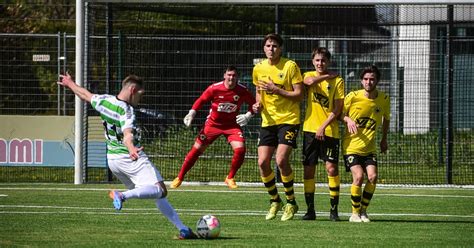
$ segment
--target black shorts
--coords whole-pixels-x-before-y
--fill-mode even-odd
[[[364,170],[365,170],[368,165],[372,165],[377,166],[377,161],[376,156],[375,154],[371,154],[364,156],[359,155],[355,154],[348,154],[343,156],[345,164],[346,172],[349,172],[351,167],[355,165],[361,165]]]
[[[259,138],[258,146],[269,146],[276,147],[280,144],[288,145],[294,148],[297,148],[297,137],[299,130],[299,124],[295,125],[287,124],[283,124],[281,125],[277,125],[265,127],[262,127],[260,131]]]
[[[330,162],[338,165],[339,149],[339,139],[331,137],[325,136],[325,139],[322,141],[315,138],[315,133],[309,132],[304,132],[303,141],[303,165],[316,165],[318,162],[318,158],[326,162]]]

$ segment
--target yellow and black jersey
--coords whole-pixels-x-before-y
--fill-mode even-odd
[[[347,115],[358,124],[358,133],[353,135],[346,130],[343,140],[343,154],[355,154],[363,156],[376,152],[376,146],[375,142],[376,136],[376,129],[382,124],[382,120],[389,121],[390,119],[390,100],[388,95],[380,91],[375,99],[369,99],[364,94],[365,90],[358,90],[349,93],[344,100],[344,107],[343,114]]]
[[[287,91],[293,91],[293,85],[295,84],[302,83],[302,76],[298,65],[293,61],[282,57],[277,65],[270,65],[268,59],[263,60],[254,66],[252,76],[254,85],[256,85],[261,96],[260,100],[263,106],[263,109],[261,113],[262,121],[262,127],[284,124],[300,124],[300,102],[289,99],[288,98],[277,94],[274,94],[258,89],[258,81],[268,82],[272,80],[276,86]]]
[[[307,87],[307,104],[305,118],[303,127],[303,131],[316,133],[319,128],[328,117],[330,113],[334,110],[334,101],[338,99],[344,99],[344,82],[342,77],[338,76],[334,78],[325,80]],[[333,121],[325,130],[325,135],[334,138],[340,138],[339,129],[339,125],[337,121]],[[304,78],[311,77],[316,77],[320,75],[317,71],[312,71],[304,73]]]

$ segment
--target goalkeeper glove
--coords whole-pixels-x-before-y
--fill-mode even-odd
[[[193,119],[194,119],[195,115],[196,115],[196,111],[192,109],[188,111],[190,112],[185,116],[183,121],[186,127],[190,127]]]
[[[238,115],[236,116],[236,120],[237,124],[241,125],[239,126],[244,126],[248,124],[249,120],[253,117],[253,114],[250,112],[246,112],[248,113]]]

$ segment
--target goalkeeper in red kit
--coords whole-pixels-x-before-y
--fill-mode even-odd
[[[244,144],[245,140],[241,127],[247,124],[254,114],[252,107],[255,103],[255,99],[245,86],[238,83],[237,69],[233,66],[230,66],[225,69],[223,81],[210,85],[194,103],[191,109],[184,119],[184,124],[189,127],[197,112],[205,103],[211,102],[210,112],[203,127],[200,131],[193,146],[186,156],[178,175],[173,181],[170,186],[172,188],[177,188],[182,184],[185,174],[192,168],[199,157],[206,149],[211,144],[220,136],[224,135],[231,146],[233,150],[233,157],[231,163],[230,170],[225,180],[225,182],[230,189],[236,189],[237,185],[234,179],[236,173],[244,162],[245,153],[246,149]],[[249,111],[244,114],[240,114],[240,108],[243,103],[248,103]]]

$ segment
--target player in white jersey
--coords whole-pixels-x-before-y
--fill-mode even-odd
[[[134,75],[130,75],[123,80],[121,90],[117,96],[93,94],[86,89],[76,84],[72,79],[70,75],[66,73],[65,75],[60,75],[61,80],[58,84],[69,88],[80,98],[85,101],[91,103],[92,107],[99,112],[105,128],[105,134],[107,146],[107,159],[109,167],[114,174],[129,190],[123,192],[115,191],[110,191],[109,195],[113,200],[114,209],[121,210],[124,201],[134,198],[145,199],[154,199],[157,207],[180,232],[179,239],[191,239],[197,237],[190,228],[183,224],[175,210],[168,201],[166,197],[167,190],[162,177],[159,172],[147,156],[139,142],[135,122],[134,107],[138,105],[145,91],[142,79]]]

